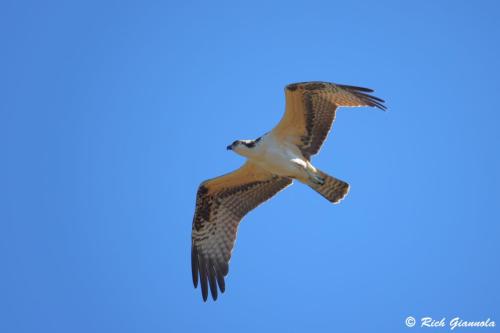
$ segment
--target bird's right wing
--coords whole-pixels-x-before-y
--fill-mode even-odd
[[[285,114],[278,125],[273,129],[272,133],[281,140],[291,142],[298,146],[304,156],[308,159],[319,151],[330,130],[335,117],[336,109],[343,106],[351,107],[370,106],[385,110],[384,100],[368,94],[374,91],[366,88],[343,85],[325,82],[303,82],[288,85],[285,89],[286,103],[286,109]]]
[[[291,179],[274,175],[248,161],[239,169],[226,175],[203,182],[197,191],[196,208],[192,230],[192,273],[193,283],[196,289],[199,279],[203,298],[205,302],[208,296],[208,283],[210,287],[213,300],[217,299],[217,284],[222,293],[225,289],[224,277],[228,274],[228,266],[236,236],[238,224],[247,213],[292,183]]]

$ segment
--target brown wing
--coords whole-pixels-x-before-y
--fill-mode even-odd
[[[192,230],[192,271],[193,283],[196,288],[200,279],[203,300],[207,301],[209,284],[213,299],[217,300],[217,284],[222,293],[225,289],[224,277],[228,274],[228,265],[236,236],[238,224],[245,215],[260,204],[269,199],[281,190],[291,184],[291,179],[274,175],[248,162],[239,169],[226,175],[203,182],[200,186],[197,193],[196,208]]]
[[[354,107],[367,106],[376,107],[382,110],[386,109],[382,99],[369,95],[373,90],[366,88],[335,84],[324,82],[305,82],[290,84],[285,88],[286,102],[286,109],[285,114],[278,125],[273,130],[274,135],[282,139],[295,143],[301,150],[304,156],[308,159],[319,151],[330,130],[334,120],[337,107],[343,106]]]

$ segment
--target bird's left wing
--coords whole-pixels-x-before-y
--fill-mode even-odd
[[[291,179],[274,175],[248,161],[239,169],[226,175],[203,182],[197,191],[196,208],[192,230],[192,273],[193,283],[196,288],[200,280],[202,295],[205,302],[207,298],[209,284],[213,300],[217,300],[217,284],[222,293],[225,289],[224,277],[228,274],[228,266],[236,236],[238,224],[247,213],[292,183]]]
[[[286,105],[285,114],[278,125],[273,129],[272,133],[278,138],[282,140],[291,142],[297,145],[304,155],[308,159],[319,151],[330,130],[335,117],[336,109],[343,106],[351,107],[370,106],[385,110],[384,100],[369,94],[374,91],[367,88],[336,84],[325,82],[303,82],[291,84],[285,87]]]

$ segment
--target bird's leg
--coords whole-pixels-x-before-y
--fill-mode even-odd
[[[309,161],[305,160],[302,160],[298,161],[294,161],[299,169],[300,169],[303,175],[301,180],[306,183],[311,182],[318,185],[323,185],[325,181],[325,179],[320,176],[317,170]]]
[[[309,177],[309,180],[313,183],[314,183],[318,185],[323,185],[325,183],[325,179],[321,177],[320,176],[315,174],[311,174]]]
[[[308,161],[306,161],[306,169],[305,169],[308,175],[308,179],[313,183],[318,185],[322,185],[325,183],[325,179],[320,176],[316,168]]]

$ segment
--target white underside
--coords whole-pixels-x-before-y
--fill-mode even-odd
[[[286,142],[276,140],[274,136],[271,133],[264,136],[259,143],[253,150],[251,156],[247,156],[249,160],[255,163],[264,169],[272,173],[280,176],[289,177],[301,180],[306,179],[309,171],[316,172],[315,168],[305,159],[296,145]]]

